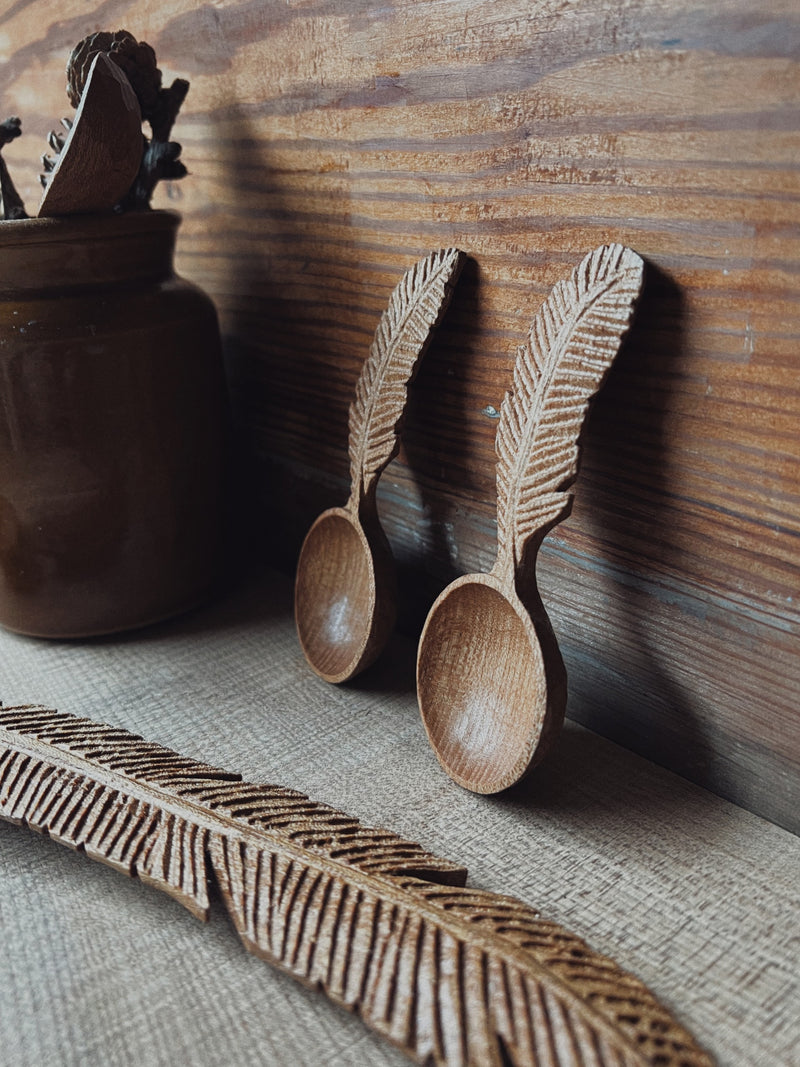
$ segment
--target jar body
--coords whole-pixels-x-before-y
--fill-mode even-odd
[[[212,587],[221,563],[226,407],[219,333],[213,304],[199,289],[174,275],[171,256],[179,217],[164,211],[103,219],[28,220],[0,226],[0,426],[0,624],[17,632],[46,637],[75,637],[109,633],[162,619],[198,603]],[[8,225],[28,227],[31,233],[5,234]]]

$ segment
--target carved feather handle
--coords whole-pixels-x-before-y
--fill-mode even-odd
[[[399,446],[398,434],[406,403],[408,386],[435,327],[445,312],[465,257],[458,249],[451,248],[433,253],[409,269],[391,294],[389,305],[382,315],[368,356],[362,368],[356,387],[356,395],[349,412],[349,449],[351,484],[351,503],[357,504],[374,486],[378,476],[394,456]]]
[[[637,979],[516,899],[461,887],[467,872],[386,831],[363,828],[357,821],[290,789],[243,783],[238,776],[188,759],[122,730],[40,707],[0,708],[0,817],[36,829],[169,893],[201,919],[208,915],[208,880],[212,869],[244,946],[350,1009],[420,1064],[476,1067],[661,1064],[665,1067],[710,1067],[712,1061]]]
[[[577,474],[579,435],[591,397],[597,392],[618,350],[642,284],[643,262],[635,252],[616,243],[600,247],[587,255],[568,279],[558,282],[532,322],[528,342],[518,350],[512,388],[503,401],[497,434],[498,556],[495,571],[501,573],[519,566],[527,541],[535,534],[543,535],[569,513],[573,495],[566,492]]]

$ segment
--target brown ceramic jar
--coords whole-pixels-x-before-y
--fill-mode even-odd
[[[220,559],[225,426],[225,392],[216,313],[207,295],[174,274],[172,260],[179,215],[157,211],[123,215],[0,222],[0,624],[12,630],[44,637],[75,637],[113,632],[158,620],[196,604],[212,587]]]

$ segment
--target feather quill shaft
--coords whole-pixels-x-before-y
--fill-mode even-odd
[[[434,329],[446,309],[465,257],[458,249],[451,248],[432,253],[409,269],[393,291],[387,309],[383,312],[370,349],[357,381],[355,398],[349,410],[349,450],[352,500],[357,502],[373,488],[378,476],[394,456],[399,446],[398,434],[407,398],[407,387]]]
[[[569,278],[558,282],[533,320],[528,341],[518,350],[512,388],[503,401],[497,435],[498,569],[519,566],[527,540],[537,533],[542,534],[568,514],[572,498],[566,491],[576,477],[578,461],[578,439],[590,399],[599,388],[619,348],[642,284],[643,262],[632,250],[618,244],[601,246],[586,256]]]
[[[351,1010],[419,1063],[468,1067],[665,1064],[671,1067],[710,1067],[711,1060],[637,979],[516,899],[463,887],[466,871],[385,830],[371,830],[347,816],[289,789],[244,783],[237,776],[175,754],[127,732],[42,707],[0,708],[0,817],[36,829],[173,895],[200,919],[208,916],[208,881],[212,870],[244,946]]]

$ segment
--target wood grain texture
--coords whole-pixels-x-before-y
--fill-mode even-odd
[[[208,884],[212,871],[244,946],[347,1007],[418,1063],[440,1067],[656,1067],[711,1067],[712,1061],[637,979],[516,899],[462,887],[466,871],[389,832],[364,828],[357,821],[290,789],[242,782],[239,776],[204,765],[117,728],[38,706],[0,708],[0,817],[35,829],[172,895],[200,919],[209,917]]]
[[[255,461],[251,485],[280,531],[272,547],[288,568],[312,519],[346,489],[346,413],[367,343],[398,272],[430,247],[457,245],[473,257],[451,310],[413,390],[402,452],[381,481],[380,512],[401,569],[405,626],[417,627],[438,590],[460,572],[490,569],[495,541],[494,418],[510,379],[513,349],[525,336],[530,308],[584,252],[611,238],[637,250],[651,269],[638,321],[594,410],[586,433],[579,499],[571,516],[543,546],[538,574],[565,654],[572,687],[568,713],[786,825],[797,826],[800,749],[797,573],[800,562],[798,388],[798,132],[800,15],[793,0],[644,3],[640,0],[494,0],[249,2],[149,4],[128,0],[51,5],[39,0],[10,4],[0,17],[7,58],[0,77],[5,113],[22,115],[25,134],[3,153],[28,204],[35,203],[37,160],[55,120],[64,113],[63,64],[86,30],[123,25],[155,46],[166,76],[187,76],[193,88],[175,131],[192,176],[173,191],[186,217],[180,249],[182,270],[212,293],[220,309],[243,436]]]
[[[94,58],[79,105],[64,143],[60,150],[51,173],[46,176],[46,183],[37,214],[43,218],[79,214],[110,212],[124,197],[136,177],[142,156],[141,113],[135,93],[123,72],[102,53]]]
[[[459,784],[482,793],[496,793],[516,783],[547,756],[560,731],[565,712],[567,683],[563,662],[534,574],[539,547],[548,531],[569,514],[574,496],[569,490],[577,475],[580,435],[590,401],[601,386],[627,332],[643,280],[643,262],[637,254],[615,243],[591,251],[549,294],[531,324],[528,341],[517,350],[512,385],[502,403],[497,431],[497,557],[491,572],[463,576],[447,586],[431,607],[421,634],[417,662],[417,694],[424,727],[441,765]]]

